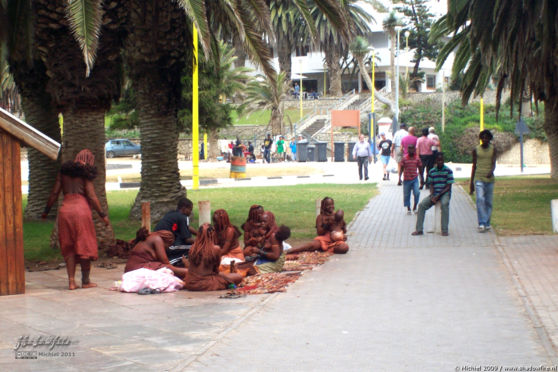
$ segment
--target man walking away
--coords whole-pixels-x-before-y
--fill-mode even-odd
[[[422,167],[420,172],[422,176],[426,170],[426,177],[430,169],[432,168],[434,160],[432,156],[432,148],[434,144],[434,141],[428,137],[428,128],[422,128],[422,137],[418,138],[416,146],[417,152],[422,163]],[[421,182],[419,189],[422,190],[425,182]]]
[[[363,167],[364,169],[364,179],[367,180],[369,179],[368,174],[368,162],[371,162],[373,155],[370,146],[368,142],[364,140],[364,135],[361,134],[359,137],[359,142],[354,146],[352,156],[353,154],[353,158],[357,158],[358,162],[359,179],[362,180],[363,178]]]
[[[291,161],[296,161],[296,159],[297,145],[294,137],[293,137],[290,142],[289,146],[291,151],[292,157]]]
[[[432,147],[432,159],[433,164],[436,158],[439,151],[442,151],[440,141],[438,136],[435,132],[435,128],[430,126],[429,131],[428,138],[429,138],[434,141],[434,145]]]
[[[496,164],[497,153],[495,147],[490,143],[493,138],[493,136],[489,130],[483,130],[479,135],[481,142],[472,152],[473,160],[470,184],[470,195],[474,192],[476,186],[476,201],[478,221],[478,231],[481,232],[489,231],[491,229],[490,222],[492,210],[494,183],[494,172]]]
[[[273,143],[273,139],[272,141],[271,136],[268,132],[266,139],[265,137],[263,145],[264,147],[264,158],[263,160],[264,164],[267,160],[267,163],[270,163],[271,161],[270,157],[271,147]]]
[[[454,182],[453,173],[451,169],[445,166],[443,152],[438,152],[435,162],[436,166],[431,169],[428,176],[427,183],[430,189],[430,196],[423,199],[419,205],[416,225],[416,229],[411,235],[423,235],[423,227],[425,212],[439,201],[441,202],[442,215],[441,220],[442,236],[448,236],[449,214],[449,204],[451,196],[451,187]]]
[[[378,148],[381,152],[380,156],[383,166],[383,180],[389,180],[389,173],[387,170],[387,166],[389,162],[390,158],[392,145],[392,141],[388,139],[386,139],[385,133],[382,132],[380,135],[381,139],[380,143],[378,144]]]
[[[406,125],[405,123],[401,123],[400,125],[400,129],[394,134],[392,150],[391,157],[394,158],[399,168],[399,164],[403,158],[403,152],[401,146],[401,142],[404,137],[408,135],[408,133],[406,129]],[[399,169],[398,167],[398,171],[399,173]]]
[[[414,202],[413,207],[413,211],[415,214],[420,196],[418,177],[420,175],[420,183],[423,184],[424,182],[422,173],[420,172],[422,165],[420,158],[416,154],[416,150],[413,145],[409,145],[407,152],[400,164],[399,181],[398,183],[401,183],[401,176],[403,172],[404,178],[403,186],[404,205],[407,209],[407,214],[411,216],[410,201],[410,194],[413,190]]]

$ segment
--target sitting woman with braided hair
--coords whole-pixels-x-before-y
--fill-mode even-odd
[[[245,223],[241,226],[244,231],[244,254],[245,256],[254,249],[258,249],[262,247],[264,242],[267,231],[263,218],[264,212],[264,208],[260,205],[252,205],[250,208],[248,218]]]
[[[136,270],[141,268],[145,268],[153,270],[157,270],[163,267],[170,269],[176,277],[184,278],[187,269],[174,266],[170,264],[165,250],[174,243],[175,237],[171,231],[165,230],[156,231],[150,234],[147,229],[142,227],[136,232],[136,238],[133,243],[134,247],[131,252],[125,267],[125,272]]]
[[[244,255],[238,239],[241,235],[240,229],[234,225],[230,221],[228,213],[223,209],[219,209],[214,212],[212,217],[216,238],[215,243],[220,247],[222,258],[235,258],[241,261],[244,261]]]
[[[221,260],[221,249],[215,244],[216,238],[215,229],[211,225],[206,223],[201,226],[196,239],[190,250],[188,259],[189,263],[188,270],[184,279],[186,289],[193,291],[210,291],[226,289],[230,284],[239,284],[242,280],[242,275],[235,273],[219,273],[219,268]]]
[[[325,251],[341,254],[347,253],[349,247],[346,241],[346,224],[344,220],[344,213],[342,209],[335,212],[334,200],[329,197],[325,197],[321,203],[320,213],[316,219],[316,226],[317,236],[310,242],[304,244],[296,248],[289,250],[288,254],[300,253],[306,251]]]

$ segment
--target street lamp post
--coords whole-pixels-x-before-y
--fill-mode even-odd
[[[400,43],[400,32],[402,28],[401,26],[396,26],[395,29],[397,33],[396,48],[396,66],[395,89],[395,109],[393,125],[392,131],[394,135],[397,130],[397,126],[399,125],[399,57],[400,51],[399,53]]]
[[[408,78],[408,53],[409,49],[408,44],[408,39],[410,35],[410,34],[409,30],[406,30],[404,34],[406,41],[405,53],[406,55],[407,60],[406,61],[406,76],[405,76],[407,80],[407,86],[409,85]]]
[[[299,92],[300,112],[300,121],[302,121],[303,115],[303,108],[302,97],[303,93],[302,78],[303,74],[302,76],[303,71],[302,70],[303,66],[303,62],[302,58],[299,59],[300,67],[300,73],[299,79],[300,83],[299,88]]]

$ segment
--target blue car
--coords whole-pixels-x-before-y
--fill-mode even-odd
[[[112,158],[118,156],[132,156],[141,154],[141,146],[134,143],[127,139],[113,139],[106,142],[105,147],[105,153],[107,158]]]

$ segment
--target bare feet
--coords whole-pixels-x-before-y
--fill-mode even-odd
[[[89,282],[87,283],[82,283],[82,288],[92,288],[97,287],[97,284],[95,283]]]
[[[77,287],[75,283],[75,280],[73,279],[69,279],[69,290],[75,290]]]
[[[423,235],[423,231],[413,231],[411,235],[415,236],[422,235]]]

